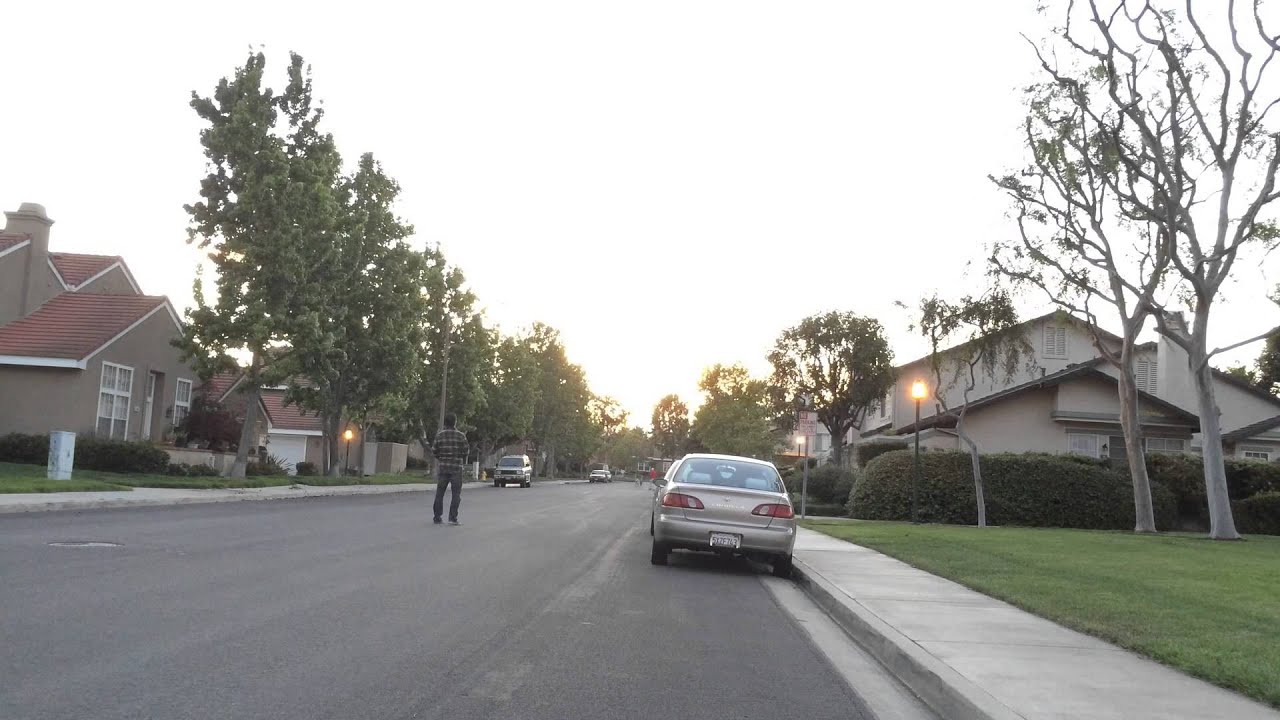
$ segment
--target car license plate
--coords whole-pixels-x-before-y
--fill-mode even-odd
[[[721,547],[735,549],[740,548],[741,537],[735,534],[723,533],[710,533],[710,546],[714,548]]]

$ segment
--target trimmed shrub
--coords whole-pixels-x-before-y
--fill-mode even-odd
[[[808,482],[808,496],[811,503],[835,504],[843,506],[854,484],[854,472],[840,468],[832,464],[826,464],[809,471]],[[783,477],[787,487],[798,499],[804,481],[803,468],[795,469],[791,477]]]
[[[296,463],[295,468],[296,476],[318,476],[318,469],[315,463],[305,461]]]
[[[199,464],[188,466],[187,471],[188,476],[193,477],[220,477],[219,471],[210,465]]]
[[[166,474],[170,466],[169,456],[165,451],[147,442],[132,442],[104,440],[88,437],[78,437],[76,441],[74,463],[74,468],[123,473]]]
[[[6,462],[28,464],[46,464],[48,460],[49,444],[49,439],[47,435],[42,435],[18,433],[10,433],[0,437],[0,462]]]
[[[903,443],[875,441],[861,444],[854,446],[854,453],[857,464],[859,468],[865,468],[870,461],[883,454],[905,448]]]
[[[844,505],[836,503],[826,503],[808,502],[805,508],[806,516],[837,517],[841,517],[845,515]],[[799,503],[794,504],[794,510],[798,518],[801,510]]]
[[[1280,535],[1280,492],[1271,491],[1257,494],[1244,500],[1232,503],[1233,514],[1237,529],[1241,533],[1252,534]]]
[[[1229,496],[1234,500],[1244,500],[1263,493],[1280,492],[1280,465],[1261,460],[1232,458],[1227,458],[1225,462],[1226,476]]]
[[[1189,454],[1152,454],[1147,457],[1148,472],[1151,480],[1165,486],[1175,495],[1180,515],[1184,517],[1204,517],[1207,513],[1207,497],[1204,482],[1203,460],[1201,456]],[[1261,493],[1280,491],[1280,465],[1257,460],[1228,458],[1224,461],[1229,498],[1234,501],[1241,501]]]
[[[182,476],[184,477],[189,475],[190,466],[184,463],[169,463],[166,474],[170,476]]]
[[[248,463],[246,467],[246,477],[267,476],[283,476],[288,474],[284,461],[274,455],[266,454],[258,459]]]
[[[1064,456],[1036,454],[991,454],[982,457],[988,524],[1096,529],[1133,529],[1134,514],[1130,481],[1121,474]],[[919,512],[921,521],[968,525],[977,524],[969,453],[953,451],[935,451],[921,455],[922,475],[919,491]],[[871,462],[860,477],[849,499],[852,517],[882,520],[908,520],[911,512],[912,454],[906,450],[882,454]],[[1170,528],[1176,520],[1176,504],[1172,493],[1155,482],[1152,489],[1158,527]]]

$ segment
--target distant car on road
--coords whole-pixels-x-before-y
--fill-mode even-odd
[[[612,473],[607,467],[599,467],[591,470],[588,480],[593,483],[598,482],[611,482],[612,478]]]
[[[504,487],[509,484],[516,484],[525,488],[531,487],[531,480],[533,471],[530,459],[527,455],[509,455],[501,458],[495,470],[493,481],[495,487]]]
[[[765,461],[727,455],[693,454],[684,457],[662,478],[654,481],[657,486],[651,515],[652,565],[666,565],[671,551],[680,549],[746,556],[771,563],[774,576],[790,577],[796,530],[795,516],[790,498],[775,466]]]

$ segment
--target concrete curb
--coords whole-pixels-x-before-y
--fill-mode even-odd
[[[902,682],[941,717],[950,720],[1024,720],[1022,716],[1010,709],[994,697],[928,652],[830,582],[796,557],[793,561],[793,576],[798,585],[854,640]]]
[[[5,505],[0,501],[0,514],[13,514],[33,512],[72,511],[220,503],[248,501],[292,500],[323,497],[378,495],[415,492],[430,492],[430,488],[424,488],[422,483],[400,485],[326,486],[299,488],[296,494],[260,494],[261,490],[269,489],[278,490],[289,486],[278,486],[274,488],[232,488],[192,492],[207,492],[211,494],[168,497],[110,498],[37,501],[20,504]],[[485,486],[490,483],[465,482],[463,487]]]

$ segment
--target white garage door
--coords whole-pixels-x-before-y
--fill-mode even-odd
[[[297,463],[305,461],[306,455],[307,437],[301,436],[270,434],[269,438],[268,453],[281,459],[291,475],[295,473],[295,467]]]

